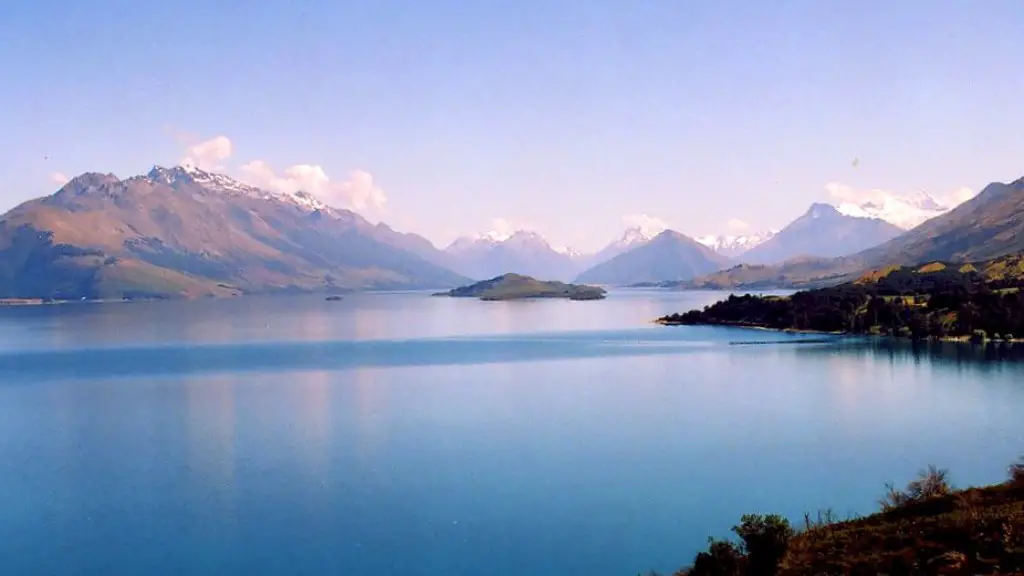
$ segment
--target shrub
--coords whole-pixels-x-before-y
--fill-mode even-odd
[[[698,553],[692,567],[685,573],[689,576],[739,576],[740,568],[743,557],[738,547],[732,542],[721,540],[717,541],[709,537],[708,551]]]
[[[918,479],[913,481],[908,484],[907,491],[913,500],[921,500],[948,495],[952,492],[952,488],[948,481],[948,470],[944,469],[940,469],[933,465],[929,465],[927,469],[920,472]]]
[[[927,469],[920,471],[916,480],[910,482],[904,490],[897,490],[892,482],[886,484],[887,492],[879,502],[883,510],[888,511],[902,506],[912,502],[916,502],[936,497],[949,495],[953,489],[948,480],[948,470],[940,469],[933,465],[929,465]]]
[[[886,492],[878,502],[883,511],[888,511],[902,506],[906,504],[910,501],[909,495],[905,492],[896,488],[894,483],[890,482],[885,484]]]
[[[744,515],[741,519],[741,524],[732,529],[743,541],[743,548],[747,555],[747,572],[752,574],[772,576],[777,572],[779,564],[784,557],[794,533],[788,521],[784,517],[777,515]]]

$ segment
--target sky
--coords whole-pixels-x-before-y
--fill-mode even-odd
[[[271,188],[308,190],[335,204],[445,245],[456,237],[500,227],[533,229],[557,245],[595,251],[636,222],[657,222],[691,235],[751,232],[784,226],[817,201],[832,201],[837,189],[845,196],[926,193],[942,198],[1024,175],[1024,4],[1018,0],[786,1],[435,0],[138,2],[105,0],[7,2],[0,11],[0,210],[57,190],[62,180],[90,170],[126,177],[185,161]]]

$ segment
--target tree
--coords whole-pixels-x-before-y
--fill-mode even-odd
[[[734,543],[722,540],[718,541],[710,537],[708,551],[698,553],[691,569],[687,572],[688,576],[738,576],[742,557],[741,552]]]
[[[787,519],[778,515],[743,515],[740,526],[736,526],[732,529],[742,541],[744,550],[748,556],[747,573],[753,575],[764,575],[771,576],[777,573],[779,565],[785,555],[794,533]]]

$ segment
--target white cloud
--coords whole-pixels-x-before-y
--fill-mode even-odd
[[[233,146],[231,140],[222,134],[210,139],[189,145],[186,149],[182,158],[178,163],[184,166],[191,166],[207,170],[220,170],[224,169],[223,162],[233,154]]]
[[[50,175],[50,180],[57,185],[62,186],[69,182],[70,178],[64,174],[60,172],[55,172]]]
[[[237,168],[239,179],[251,185],[275,192],[289,194],[301,191],[308,193],[328,205],[360,211],[382,210],[387,201],[385,193],[377,184],[372,174],[363,170],[354,170],[342,181],[332,180],[321,165],[309,164],[294,164],[277,173],[266,161],[257,159],[248,162]],[[211,171],[228,172],[225,163],[234,153],[233,143],[227,136],[221,135],[198,142],[190,135],[174,132],[173,136],[180,142],[194,141],[184,151],[180,164]]]
[[[349,202],[357,210],[368,208],[382,209],[386,203],[387,199],[382,189],[375,184],[372,174],[362,170],[354,170],[349,174],[349,179],[341,184],[339,190],[341,197]]]
[[[669,228],[668,224],[662,219],[644,214],[631,214],[622,217],[622,219],[626,226],[630,228],[640,229],[646,236],[654,236]]]
[[[734,218],[727,221],[727,227],[730,231],[737,232],[741,232],[746,230],[750,228],[750,224],[740,219]]]
[[[387,201],[385,193],[375,182],[371,173],[361,170],[353,170],[347,180],[340,182],[332,181],[323,168],[319,165],[299,164],[288,167],[281,174],[277,174],[264,160],[253,160],[241,166],[242,179],[252,185],[279,193],[291,193],[302,191],[309,193],[328,205],[360,211],[371,209],[382,210]]]

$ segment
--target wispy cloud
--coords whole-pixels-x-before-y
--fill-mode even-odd
[[[190,144],[186,149],[184,155],[178,163],[185,166],[192,166],[206,170],[223,170],[225,161],[233,154],[233,144],[227,136],[219,135],[210,139]]]
[[[60,172],[55,172],[50,175],[50,180],[57,185],[62,186],[69,182],[70,178],[64,174]]]

